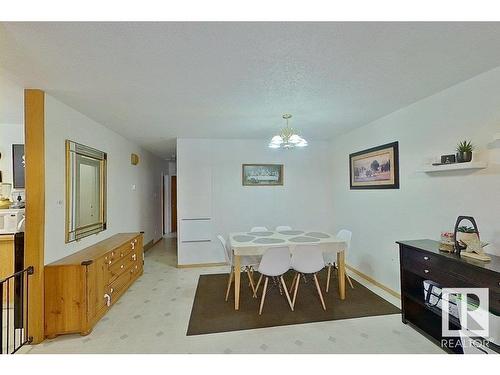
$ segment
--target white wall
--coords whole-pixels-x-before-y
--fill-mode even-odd
[[[500,223],[498,219],[500,211],[500,142],[492,142],[492,135],[500,131],[500,67],[436,94],[335,139],[331,144],[331,156],[335,181],[331,194],[333,198],[332,220],[336,229],[347,228],[353,231],[352,248],[347,258],[347,263],[395,290],[399,290],[399,272],[396,240],[427,238],[439,240],[440,231],[453,229],[457,215],[471,215],[476,218],[482,239],[493,243],[488,251],[499,254],[500,240]],[[400,190],[349,190],[349,154],[360,150],[399,140],[400,166]],[[427,159],[447,153],[453,153],[456,143],[463,139],[471,139],[478,148],[478,158],[489,161],[489,166],[486,170],[453,172],[432,175],[415,172]]]
[[[131,232],[144,231],[145,243],[162,237],[161,226],[161,185],[162,173],[169,167],[166,163],[118,134],[99,124],[50,96],[46,94],[45,107],[46,206],[45,251],[45,262],[48,263],[70,254],[119,232]],[[65,244],[65,139],[68,139],[107,152],[108,161],[107,170],[107,230],[100,233],[69,244]],[[137,153],[141,158],[138,166],[130,165],[130,153]],[[136,190],[132,190],[132,185],[136,185]]]
[[[2,174],[3,183],[9,183],[13,184],[12,163],[12,144],[24,144],[24,93],[23,88],[19,85],[4,71],[0,69],[0,151],[1,155],[0,162],[0,170]]]
[[[182,238],[182,219],[200,217],[212,217],[212,242],[208,244],[199,243],[184,244],[179,240],[178,251],[178,264],[192,264],[224,261],[223,253],[215,237],[219,233],[227,237],[228,233],[249,230],[252,226],[261,225],[273,228],[277,225],[290,225],[296,228],[326,230],[330,230],[332,198],[331,164],[329,158],[327,142],[311,142],[309,148],[293,150],[272,150],[267,147],[268,140],[177,139],[178,224],[179,238]],[[268,187],[254,187],[242,186],[242,167],[243,163],[269,163],[284,164],[284,186]]]

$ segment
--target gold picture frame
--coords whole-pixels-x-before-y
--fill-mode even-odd
[[[65,242],[67,243],[79,240],[90,235],[106,230],[107,226],[106,211],[106,190],[107,168],[107,153],[66,139],[65,145],[66,155],[66,209],[65,232]],[[86,173],[81,173],[85,169]]]

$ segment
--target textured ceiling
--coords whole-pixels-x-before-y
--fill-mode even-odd
[[[37,87],[99,122],[163,157],[169,157],[175,148],[175,137],[251,138],[266,139],[282,125],[281,114],[287,112],[294,114],[291,125],[298,127],[306,139],[329,139],[342,132],[363,125],[443,89],[500,65],[500,23],[290,23],[0,23],[0,65],[19,78],[25,87]]]

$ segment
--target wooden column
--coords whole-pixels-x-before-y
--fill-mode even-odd
[[[45,214],[45,180],[44,141],[45,115],[44,108],[45,96],[44,91],[36,89],[26,89],[24,93],[25,125],[25,159],[26,163],[25,172],[26,206],[25,245],[25,267],[34,266],[34,274],[30,276],[29,285],[29,293],[28,330],[33,339],[33,343],[39,343],[44,340],[44,244]]]

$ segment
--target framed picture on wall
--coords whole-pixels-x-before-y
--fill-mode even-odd
[[[25,161],[24,144],[12,144],[13,170],[13,187],[16,189],[25,189]]]
[[[243,186],[279,186],[283,185],[283,172],[284,166],[281,164],[242,164],[242,182]]]
[[[349,156],[350,170],[350,189],[399,189],[399,170],[398,141],[386,144],[350,154]]]

